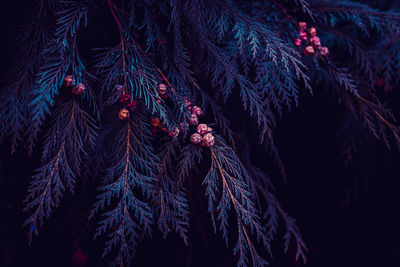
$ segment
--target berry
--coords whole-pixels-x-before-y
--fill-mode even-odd
[[[150,125],[153,127],[159,127],[160,125],[160,119],[155,117],[152,117],[150,120]]]
[[[128,119],[129,117],[129,112],[126,108],[122,108],[119,113],[119,119],[124,120]]]
[[[201,108],[197,106],[193,106],[192,109],[192,114],[194,114],[198,116],[201,116],[202,114],[202,110]]]
[[[169,135],[172,137],[177,137],[179,135],[180,131],[178,128],[176,128],[170,132]]]
[[[72,86],[74,80],[73,79],[72,75],[67,75],[64,79],[64,80],[63,84],[68,87]]]
[[[305,30],[307,27],[307,23],[305,22],[299,22],[299,27],[301,30]]]
[[[165,122],[161,123],[160,128],[160,130],[164,132],[168,132],[168,129],[165,123],[163,123]]]
[[[199,124],[197,128],[197,133],[202,135],[206,133],[211,132],[212,130],[211,128],[206,125],[208,124]]]
[[[297,46],[301,46],[301,44],[302,40],[298,38],[297,37],[294,41],[294,45]]]
[[[314,37],[315,35],[316,37],[317,31],[315,27],[311,27],[309,30],[309,32],[310,36]]]
[[[317,36],[313,36],[315,37],[310,38],[310,42],[317,47],[320,47],[321,45],[320,38]]]
[[[73,94],[77,95],[81,95],[83,94],[85,90],[85,86],[81,83],[80,82],[77,86],[73,86],[72,91]]]
[[[329,53],[329,49],[326,47],[320,47],[319,50],[320,50],[320,54],[323,56],[330,54]]]
[[[192,104],[193,103],[189,100],[185,99],[184,101],[187,108],[188,107],[189,108]]]
[[[311,55],[315,53],[315,51],[313,47],[311,46],[307,46],[304,51],[304,54],[307,55]]]
[[[116,84],[116,90],[117,92],[123,89],[123,86],[118,84],[117,86]]]
[[[382,78],[378,78],[376,81],[376,85],[379,87],[382,87],[384,84],[384,82]]]
[[[124,104],[128,104],[130,101],[130,97],[131,99],[130,95],[124,93],[119,97],[119,101]]]
[[[198,116],[197,118],[196,114],[193,113],[190,118],[189,124],[192,125],[197,125],[199,121],[198,120]]]
[[[202,145],[208,147],[210,147],[214,145],[215,141],[215,139],[213,135],[211,134],[213,133],[206,133],[203,137],[202,141]]]
[[[303,31],[300,31],[299,36],[301,40],[307,40],[307,33]]]
[[[158,87],[159,94],[162,96],[166,94],[167,92],[167,88],[165,84],[159,84]]]
[[[195,144],[196,145],[201,144],[202,140],[202,138],[200,134],[196,133],[195,133],[191,135],[190,138],[191,143]]]
[[[138,107],[138,100],[137,102],[134,98],[128,105],[127,103],[127,107],[130,111],[134,112]]]
[[[392,91],[393,90],[393,86],[389,84],[389,85],[386,86],[385,91],[386,93],[387,91],[387,93]]]

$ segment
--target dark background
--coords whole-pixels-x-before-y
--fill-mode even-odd
[[[286,210],[296,219],[309,250],[307,266],[353,266],[400,266],[400,218],[397,214],[400,210],[400,157],[398,151],[390,151],[380,144],[373,145],[363,150],[349,167],[345,169],[340,147],[340,138],[335,133],[346,117],[344,109],[322,88],[314,88],[314,96],[303,92],[299,107],[284,115],[275,132],[275,138],[287,171],[287,184],[277,176],[272,179],[277,188],[277,196]],[[8,147],[2,145],[0,157],[0,266],[86,266],[104,266],[108,259],[101,260],[102,242],[91,240],[95,224],[86,220],[95,191],[84,187],[73,196],[66,194],[63,203],[46,223],[38,238],[28,248],[25,230],[22,226],[24,218],[22,201],[30,178],[35,168],[39,166],[40,148],[29,157],[21,148],[11,157]],[[134,260],[136,266],[235,266],[236,260],[232,255],[232,248],[226,248],[219,234],[213,235],[204,200],[204,189],[201,185],[201,177],[194,176],[187,191],[191,196],[191,215],[190,242],[188,248],[177,237],[170,235],[165,241],[156,230],[152,239],[148,238],[138,246]],[[0,39],[0,77],[4,76],[14,60],[12,47],[15,33],[13,26],[28,22],[32,1],[16,0],[0,4]],[[272,266],[301,266],[294,262],[294,251],[283,254],[282,241],[278,238],[273,248],[274,256],[271,260]],[[394,87],[391,93],[382,93],[384,99],[396,108],[400,89]],[[260,155],[258,163],[264,164],[270,159]],[[87,36],[94,34],[88,29]],[[397,107],[395,114],[400,114]]]

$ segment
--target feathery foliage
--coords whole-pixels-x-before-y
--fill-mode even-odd
[[[37,142],[43,148],[41,164],[31,180],[25,202],[29,240],[33,238],[53,211],[60,203],[65,191],[74,192],[76,183],[83,178],[86,185],[97,186],[99,191],[89,218],[98,220],[95,238],[105,242],[102,256],[111,255],[113,265],[132,266],[136,244],[158,228],[164,238],[173,231],[187,244],[189,236],[191,196],[187,192],[187,185],[193,181],[195,166],[210,166],[201,181],[213,227],[220,232],[227,245],[232,247],[238,266],[265,266],[282,220],[287,231],[283,237],[285,252],[293,242],[296,248],[295,260],[306,260],[306,245],[294,220],[279,203],[266,169],[252,162],[257,152],[250,148],[259,146],[285,179],[284,163],[274,142],[273,131],[281,117],[300,103],[302,95],[310,95],[323,88],[346,108],[346,127],[342,146],[347,165],[362,143],[381,140],[389,147],[400,144],[400,132],[390,108],[383,104],[377,87],[399,86],[400,58],[398,37],[400,32],[400,14],[396,9],[380,10],[360,1],[296,0],[281,1],[273,0],[249,1],[222,0],[108,1],[99,2],[87,0],[50,1],[40,0],[33,14],[33,22],[22,30],[15,64],[1,92],[0,105],[0,141],[13,152],[20,143],[31,153]],[[293,41],[299,34],[299,21],[305,21],[317,30],[321,43],[330,50],[324,50],[311,39],[303,40],[297,45]],[[201,144],[196,143],[192,134],[198,131],[193,115],[202,122],[209,122],[210,129],[203,133]],[[205,114],[195,114],[195,106]],[[253,140],[256,135],[259,141],[257,146]],[[204,174],[201,168],[195,175]]]

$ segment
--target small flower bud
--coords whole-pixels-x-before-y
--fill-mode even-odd
[[[164,84],[159,84],[158,87],[159,94],[162,96],[166,94],[167,92],[167,86]]]
[[[310,37],[311,36],[313,37],[317,35],[317,31],[315,27],[311,27],[309,30]]]
[[[310,41],[311,43],[317,47],[320,47],[321,45],[320,38],[317,36],[315,36],[311,38]]]
[[[198,116],[197,118],[196,114],[192,114],[190,118],[189,123],[191,125],[197,125],[199,121],[198,120]]]
[[[320,47],[320,49],[319,50],[321,55],[324,56],[329,54],[329,49],[326,47]]]
[[[304,54],[308,56],[314,54],[315,52],[314,48],[311,46],[307,46],[304,51]]]
[[[297,46],[301,46],[301,44],[302,40],[298,38],[297,37],[294,41],[294,45]]]
[[[213,133],[206,133],[203,137],[202,141],[202,145],[206,147],[210,147],[214,145],[215,141],[215,139],[213,135],[211,134]]]
[[[192,109],[192,113],[198,116],[201,116],[202,114],[202,110],[201,108],[197,106],[193,106]]]
[[[178,128],[176,128],[170,132],[169,135],[172,137],[177,137],[179,135],[180,131]]]
[[[300,31],[299,36],[301,40],[307,40],[307,33],[303,31]]]
[[[191,135],[190,139],[191,143],[192,143],[196,145],[200,144],[202,142],[202,138],[200,134],[196,133],[195,133]]]
[[[301,30],[305,30],[307,27],[307,23],[305,22],[299,22],[299,27]]]
[[[211,128],[206,125],[208,124],[199,124],[197,128],[197,133],[198,133],[202,135],[208,132],[212,131],[212,129]]]

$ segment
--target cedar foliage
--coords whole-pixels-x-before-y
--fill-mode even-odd
[[[375,85],[378,78],[385,87],[398,85],[400,74],[400,55],[399,51],[400,17],[396,7],[389,4],[385,10],[374,9],[368,1],[289,0],[281,1],[189,0],[138,1],[126,0],[93,1],[89,0],[41,0],[32,14],[32,22],[20,31],[18,43],[18,55],[1,91],[0,106],[0,138],[13,154],[17,146],[23,146],[30,154],[35,149],[42,149],[41,164],[32,178],[25,200],[26,224],[29,242],[37,235],[54,209],[59,205],[66,190],[74,193],[76,185],[86,183],[99,188],[90,217],[99,222],[94,238],[105,240],[103,255],[112,254],[112,265],[132,265],[135,248],[139,240],[155,231],[160,231],[164,237],[173,231],[187,244],[190,221],[189,202],[185,187],[190,180],[196,165],[207,162],[209,168],[202,182],[214,231],[219,232],[238,259],[237,266],[265,266],[280,222],[285,224],[284,246],[286,251],[292,242],[296,248],[296,260],[301,259],[305,262],[307,249],[293,218],[279,204],[269,177],[251,159],[255,135],[264,152],[285,177],[284,165],[273,142],[273,130],[281,116],[298,104],[300,91],[310,93],[324,87],[347,109],[353,126],[343,130],[343,152],[348,164],[362,143],[380,140],[389,147],[399,145],[399,129],[389,108],[380,101]],[[106,16],[116,27],[109,27],[120,40],[111,47],[91,47],[93,56],[81,55],[80,36],[87,26]],[[190,112],[185,104],[187,98],[206,112],[201,120],[210,124],[216,137],[215,145],[209,148],[192,145],[188,138],[195,128],[189,125]],[[317,53],[307,57],[292,41],[298,34],[298,21],[305,21],[317,28],[321,41],[332,51],[326,57]],[[139,102],[139,109],[130,113],[129,120],[118,120],[118,113],[122,106],[118,100],[123,92]],[[161,134],[152,135],[149,123],[151,117],[158,117],[170,131],[178,126],[182,133],[175,137]],[[83,83],[86,89],[82,96],[72,94],[64,82],[66,75],[72,75],[76,84]],[[168,84],[168,99],[161,98],[158,89],[160,83]],[[237,117],[249,119],[248,128],[239,127],[235,121]],[[117,84],[122,84],[124,91],[115,91]]]

